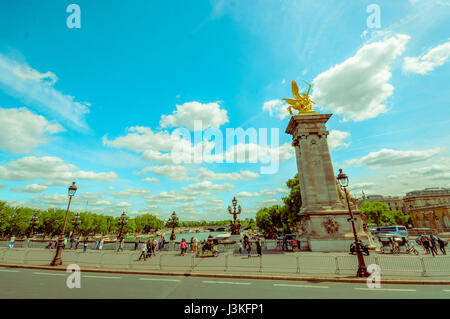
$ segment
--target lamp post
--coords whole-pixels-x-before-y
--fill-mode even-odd
[[[119,218],[118,223],[119,229],[119,233],[117,238],[120,239],[122,235],[123,229],[123,228],[128,222],[128,218],[125,212],[123,212],[121,216]]]
[[[78,213],[76,213],[73,220],[71,222],[73,226],[72,236],[75,236],[75,233],[77,228],[81,222],[80,218],[80,214]]]
[[[30,238],[32,238],[34,234],[34,227],[39,223],[38,218],[38,216],[36,212],[31,219],[30,222]]]
[[[170,237],[170,241],[172,241],[176,239],[175,232],[175,228],[177,224],[177,219],[176,214],[174,211],[171,216],[171,219],[168,220],[171,221],[172,227],[172,232]]]
[[[64,222],[62,231],[59,236],[58,241],[57,248],[55,256],[50,265],[53,266],[57,266],[62,264],[62,260],[61,256],[64,245],[64,237],[65,229],[67,221],[68,214],[72,197],[75,195],[77,188],[75,184],[75,182],[73,182],[71,186],[68,188],[68,192],[69,200],[67,209]]]
[[[347,175],[343,173],[342,169],[339,169],[339,173],[337,177],[338,182],[340,186],[343,190],[345,194],[350,217],[349,221],[351,221],[355,244],[356,246],[356,250],[358,261],[358,266],[357,277],[368,277],[368,273],[362,253],[360,242],[358,239],[357,234],[355,227],[353,215],[350,205],[348,197],[348,190],[347,192],[348,180],[349,182]]]
[[[231,231],[231,235],[238,235],[240,234],[240,230],[238,229],[237,220],[237,215],[241,213],[241,209],[240,205],[238,206],[237,206],[237,201],[235,197],[233,197],[232,203],[233,207],[233,211],[229,205],[228,208],[228,212],[233,215],[233,225]],[[239,208],[236,211],[236,206]]]

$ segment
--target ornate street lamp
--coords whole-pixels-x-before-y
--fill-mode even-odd
[[[54,258],[50,265],[53,266],[57,266],[62,264],[62,260],[61,256],[64,245],[64,237],[65,229],[67,221],[68,214],[72,197],[74,196],[77,190],[77,188],[75,184],[75,182],[73,182],[71,186],[68,188],[68,192],[69,200],[67,209],[64,222],[62,231],[59,236],[58,241],[56,253]]]
[[[77,228],[81,222],[80,218],[80,214],[78,213],[76,213],[73,220],[71,222],[73,226],[72,236],[75,236],[75,233]]]
[[[39,222],[37,213],[35,213],[31,219],[30,222],[30,238],[32,238],[34,234],[34,229],[35,227]]]
[[[356,251],[358,260],[358,266],[357,277],[368,277],[368,273],[362,253],[360,242],[358,239],[357,234],[355,227],[353,215],[351,209],[349,201],[347,188],[349,181],[347,175],[343,173],[342,169],[339,169],[339,173],[337,177],[338,182],[340,186],[343,190],[345,194],[349,212],[351,218],[347,220],[351,221],[354,237],[356,247]]]
[[[228,208],[228,212],[233,215],[233,224],[231,228],[231,235],[238,235],[240,234],[240,230],[237,224],[237,215],[241,213],[241,208],[239,204],[237,211],[236,209],[237,203],[237,201],[235,197],[233,197],[232,203],[233,207],[233,211],[232,209],[229,205]]]
[[[176,239],[175,232],[175,228],[177,225],[177,219],[176,214],[174,211],[171,216],[171,219],[168,220],[171,221],[172,227],[172,232],[170,237],[170,241],[174,240]]]
[[[123,212],[121,216],[119,218],[118,222],[119,230],[119,234],[117,238],[121,238],[123,230],[123,228],[128,222],[128,218],[125,212]]]

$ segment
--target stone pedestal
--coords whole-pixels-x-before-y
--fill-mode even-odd
[[[326,129],[325,124],[332,114],[301,114],[292,117],[286,130],[287,133],[293,136],[293,145],[295,149],[302,202],[300,213],[300,225],[302,232],[300,239],[302,243],[307,242],[307,249],[314,251],[349,251],[350,244],[354,241],[353,233],[347,204],[343,193],[337,183],[336,174],[332,165],[327,139],[329,133]],[[367,242],[368,236],[363,230],[361,216],[356,204],[352,202],[351,207],[355,220],[355,226],[359,239]]]

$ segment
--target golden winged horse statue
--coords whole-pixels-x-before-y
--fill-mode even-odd
[[[309,85],[309,87],[306,93],[304,91],[301,95],[299,92],[299,89],[296,82],[292,80],[292,91],[294,98],[294,99],[290,98],[286,98],[282,99],[284,100],[289,104],[288,108],[289,114],[293,115],[292,109],[296,110],[300,113],[316,113],[316,112],[312,110],[312,104],[316,104],[315,102],[310,99],[309,93],[311,88],[311,84],[304,82]]]

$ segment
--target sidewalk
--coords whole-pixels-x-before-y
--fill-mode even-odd
[[[205,277],[238,278],[316,281],[358,282],[366,282],[366,279],[355,278],[357,266],[357,257],[343,253],[313,253],[309,252],[293,253],[269,254],[261,257],[253,256],[249,258],[245,255],[221,254],[217,257],[196,257],[191,253],[181,256],[175,252],[163,252],[144,260],[138,261],[139,252],[104,252],[98,251],[88,252],[64,250],[62,257],[64,263],[62,267],[52,267],[48,266],[54,255],[56,250],[34,249],[16,249],[8,250],[0,249],[0,266],[66,270],[68,264],[77,264],[84,271],[145,274],[152,275],[201,276]],[[382,283],[441,284],[450,284],[450,258],[443,256],[434,259],[424,256],[422,262],[419,257],[411,256],[385,256],[372,253],[370,257],[365,257],[366,266],[378,258],[382,273],[381,278]],[[420,266],[421,262],[429,267],[424,276]],[[410,268],[397,269],[402,263]]]

